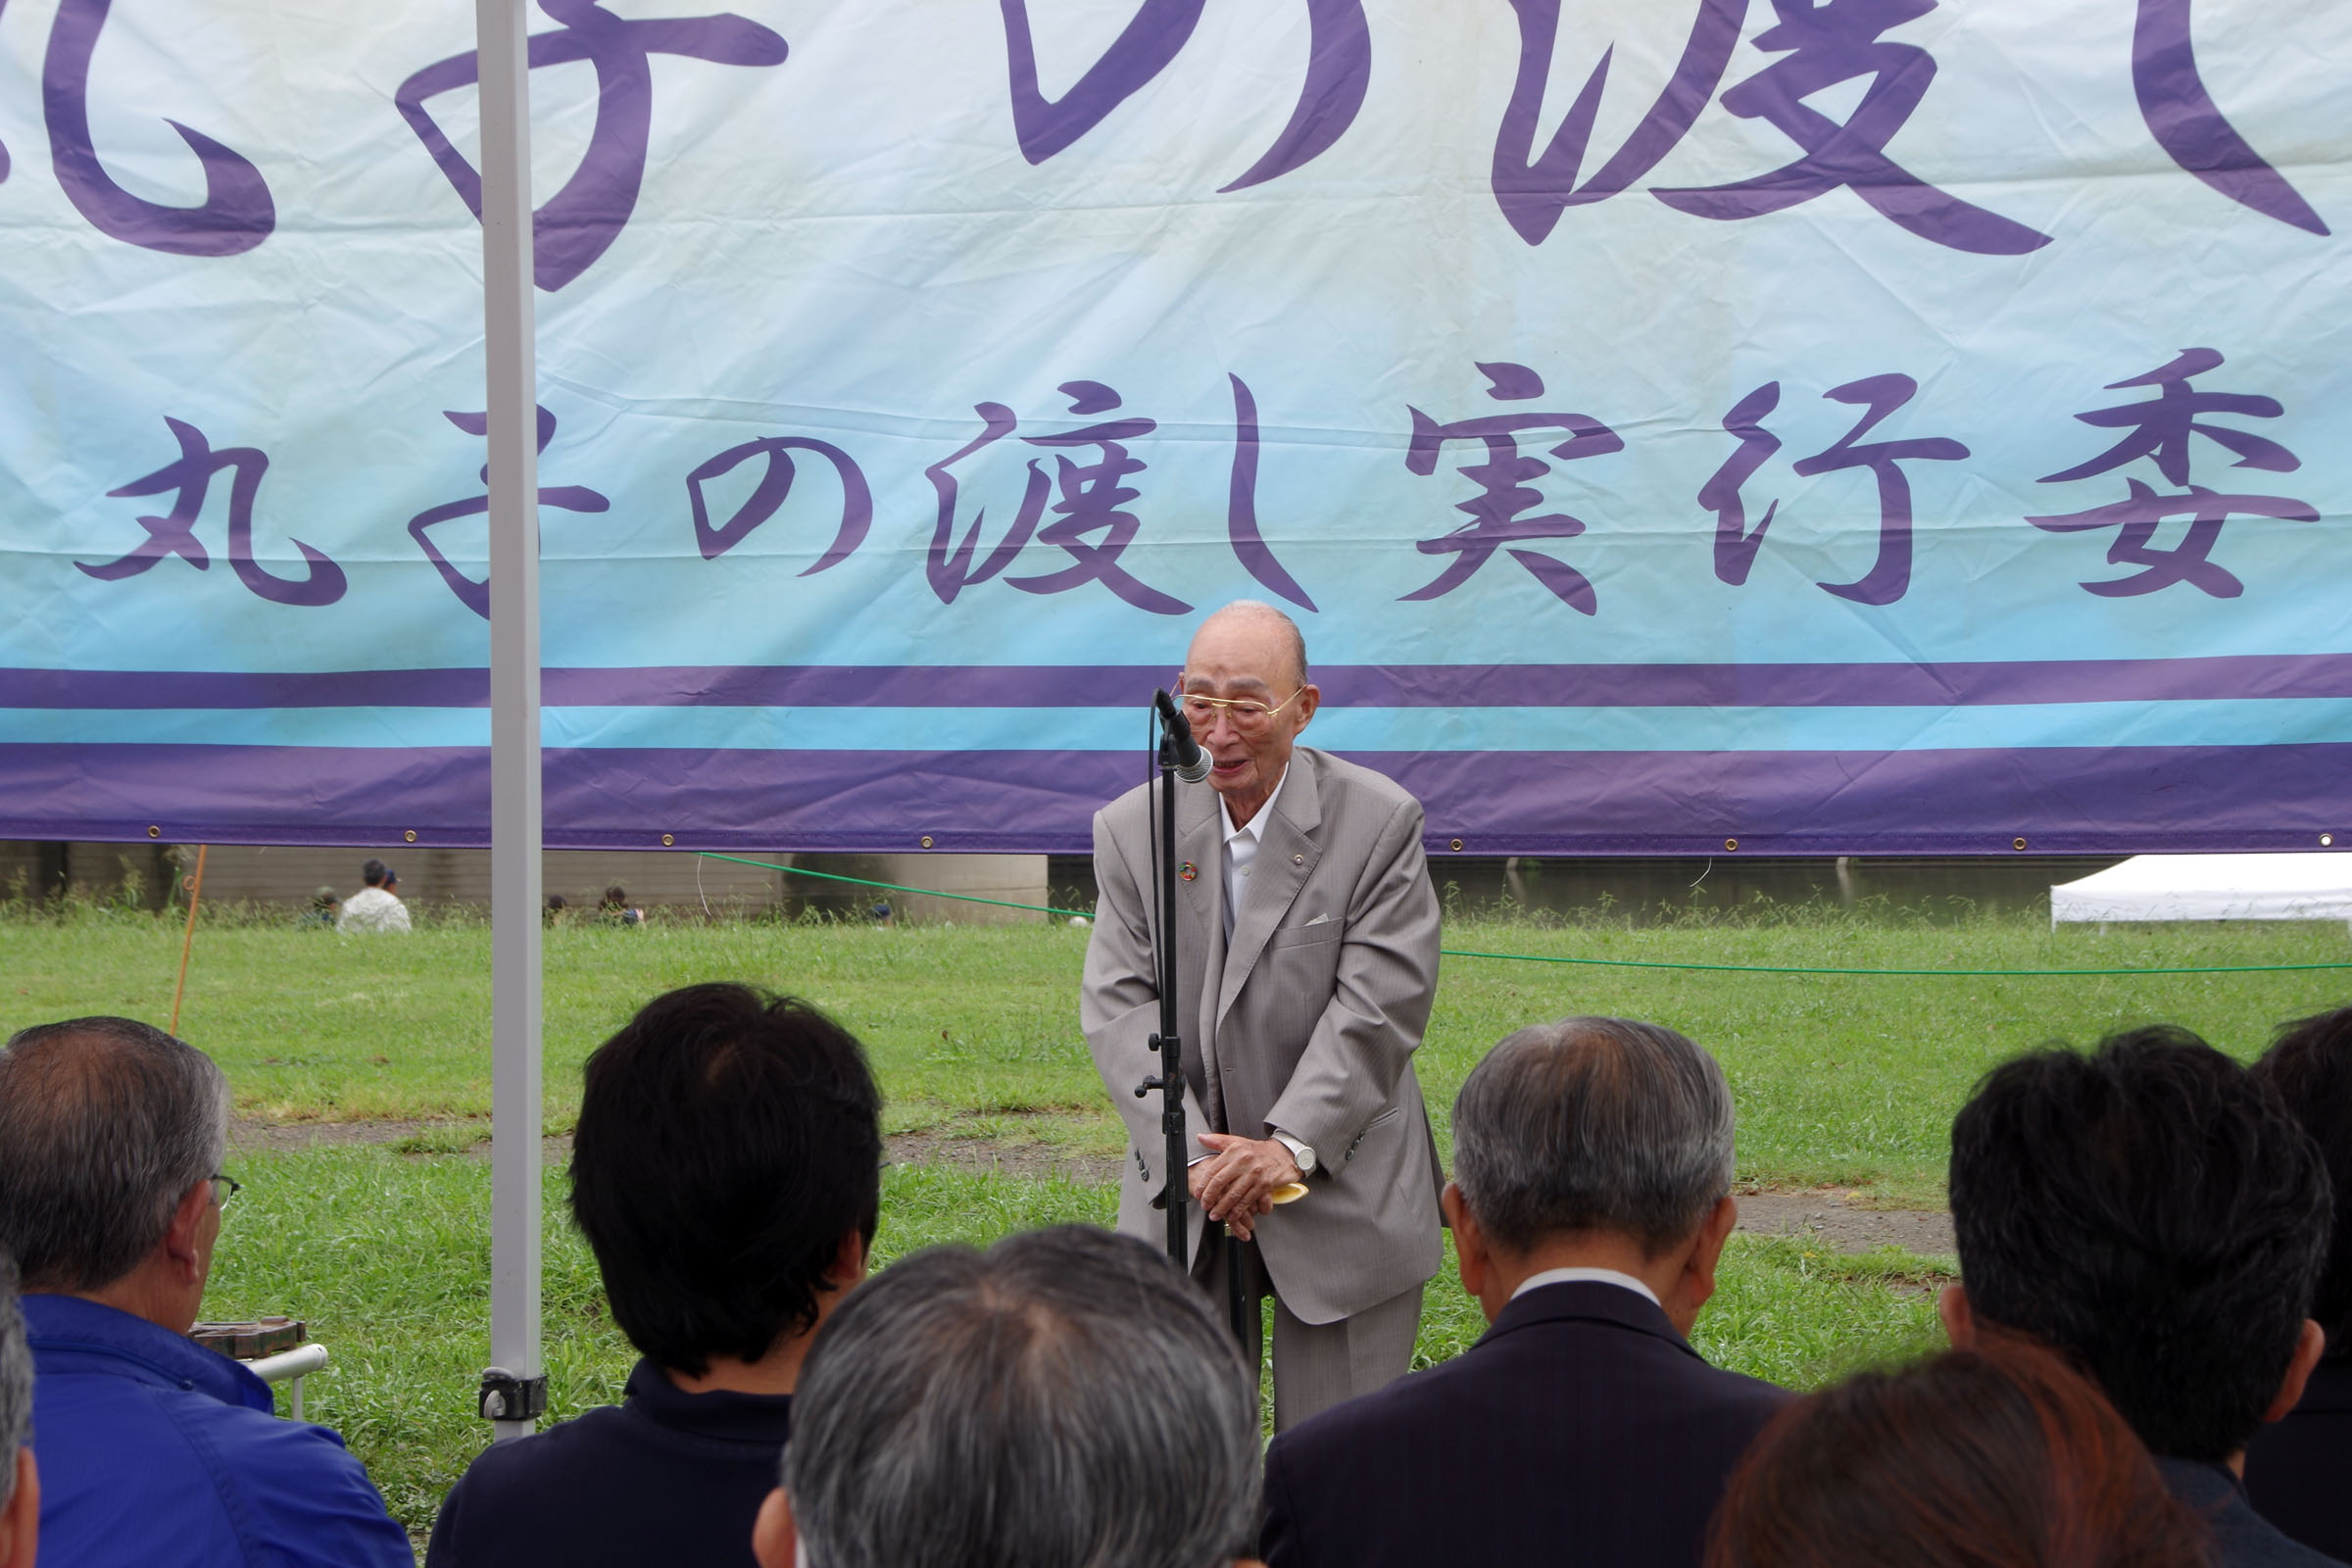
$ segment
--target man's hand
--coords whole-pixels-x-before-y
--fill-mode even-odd
[[[1198,1140],[1214,1156],[1191,1166],[1188,1173],[1190,1190],[1210,1219],[1226,1223],[1237,1237],[1246,1241],[1252,1237],[1254,1217],[1272,1210],[1271,1193],[1281,1185],[1302,1181],[1304,1177],[1289,1149],[1277,1140],[1253,1140],[1226,1134],[1200,1133]]]

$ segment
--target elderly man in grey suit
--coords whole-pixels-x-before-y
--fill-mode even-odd
[[[1214,761],[1205,785],[1176,786],[1178,1009],[1185,1050],[1195,1279],[1224,1300],[1226,1248],[1203,1244],[1202,1213],[1241,1237],[1245,1295],[1275,1297],[1274,1394],[1278,1429],[1387,1384],[1408,1368],[1425,1282],[1441,1265],[1440,1169],[1411,1057],[1431,1013],[1441,924],[1420,843],[1423,814],[1415,800],[1386,777],[1295,743],[1318,706],[1297,625],[1271,606],[1242,601],[1211,614],[1193,639],[1179,686],[1196,737]],[[1148,1044],[1157,1028],[1151,784],[1111,802],[1093,823],[1100,903],[1085,966],[1082,1018],[1098,1069],[1130,1133],[1118,1227],[1147,1240],[1162,1239],[1165,1219],[1153,1210],[1166,1152],[1156,1100],[1133,1092],[1158,1065]],[[1305,1198],[1275,1207],[1274,1192],[1303,1182]]]

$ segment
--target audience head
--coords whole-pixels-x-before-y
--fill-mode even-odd
[[[1706,1285],[1683,1305],[1693,1314],[1711,1287],[1713,1261],[1737,1212],[1728,1197],[1735,1166],[1734,1105],[1722,1070],[1708,1054],[1679,1033],[1657,1025],[1616,1018],[1576,1017],[1519,1030],[1499,1043],[1469,1075],[1454,1102],[1455,1189],[1447,1196],[1460,1243],[1508,1266],[1566,1244],[1610,1246],[1649,1263],[1684,1255],[1701,1267]],[[1687,1331],[1683,1313],[1660,1293],[1670,1315]]]
[[[704,984],[659,996],[589,1057],[571,1162],[571,1210],[597,1258],[615,1320],[638,1349],[660,1366],[700,1378],[716,1358],[752,1363],[814,1326],[841,1291],[860,1278],[878,1213],[881,1145],[878,1090],[857,1039],[804,1001],[770,998],[737,984]]]
[[[2352,1357],[2352,1006],[2312,1016],[2286,1026],[2274,1046],[2252,1068],[2254,1076],[2270,1085],[2319,1147],[2333,1197],[2333,1225],[2311,1314],[2326,1333],[2328,1359]]]
[[[363,867],[363,882],[366,887],[380,887],[388,890],[397,883],[397,875],[388,864],[380,859],[371,858],[365,861]]]
[[[627,895],[623,886],[616,884],[608,887],[604,892],[602,906],[608,910],[624,909],[627,906]]]
[[[2261,1423],[2292,1408],[2319,1348],[2319,1331],[2306,1322],[2330,1225],[2330,1200],[2319,1152],[2271,1089],[2194,1035],[2166,1025],[2111,1036],[2090,1055],[2054,1048],[2018,1057],[1989,1072],[1954,1121],[1948,1185],[1964,1286],[1946,1292],[1944,1306],[1955,1344],[1967,1345],[1978,1323],[2022,1332],[2061,1350],[2092,1377],[2155,1453],[2217,1462],[2238,1453]]]
[[[2204,1525],[2171,1494],[2136,1437],[2097,1391],[2051,1353],[2011,1339],[1988,1337],[1976,1349],[1952,1351],[1896,1372],[1863,1374],[1807,1397],[1775,1419],[1737,1471],[1713,1525],[1706,1568],[2202,1568]]]
[[[330,886],[321,886],[315,890],[312,901],[314,910],[321,912],[331,912],[340,905],[340,899],[335,889]]]
[[[795,1398],[781,1491],[763,1510],[754,1544],[769,1568],[793,1564],[795,1533],[809,1568],[1218,1568],[1249,1555],[1258,1524],[1259,1423],[1256,1389],[1224,1323],[1163,1255],[1136,1240],[1073,1225],[1011,1237],[986,1251],[942,1247],[896,1264],[846,1301],[817,1339]]]
[[[0,1568],[28,1568],[33,1561],[39,1503],[38,1482],[30,1446],[33,1384],[33,1369],[26,1342],[25,1326],[19,1306],[16,1266],[5,1252],[0,1252]]]
[[[0,1249],[14,1253],[25,1291],[93,1296],[182,1333],[193,1322],[220,1220],[214,1185],[225,1152],[229,1091],[221,1071],[203,1054],[147,1023],[101,1015],[34,1027],[19,1032],[0,1054]]]

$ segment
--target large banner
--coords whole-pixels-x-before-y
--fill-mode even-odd
[[[1098,804],[1146,775],[1146,704],[1207,609],[1250,596],[1298,618],[1326,700],[1305,740],[1394,774],[1422,797],[1438,853],[1800,853],[2319,849],[2352,822],[2352,7],[2242,0],[540,0],[532,17],[549,843],[576,847],[1076,851]],[[6,0],[0,19],[0,836],[480,844],[488,818],[487,603],[472,7],[460,0]]]

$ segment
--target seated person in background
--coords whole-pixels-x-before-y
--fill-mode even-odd
[[[1245,1558],[1257,1520],[1259,1426],[1256,1387],[1221,1318],[1160,1254],[1140,1242],[1085,1227],[1065,1226],[1008,1238],[983,1253],[959,1247],[934,1249],[896,1264],[855,1295],[826,1327],[808,1360],[778,1490],[760,1511],[754,1548],[767,1568],[1220,1568]]]
[[[1264,1557],[1275,1568],[1572,1561],[1587,1568],[1696,1568],[1708,1516],[1740,1453],[1790,1396],[1773,1386],[1708,1366],[1685,1338],[1714,1287],[1716,1262],[1734,1222],[1734,1104],[1719,1065],[1690,1040],[1655,1024],[1583,1016],[1522,1030],[1501,1041],[1470,1074],[1454,1102],[1455,1180],[1443,1194],[1464,1283],[1493,1326],[1470,1350],[1277,1435],[1267,1455]]]
[[[751,1533],[788,1433],[796,1385],[812,1335],[863,1275],[879,1209],[880,1095],[857,1040],[808,1004],[732,984],[704,984],[658,997],[589,1057],[570,1168],[572,1213],[596,1257],[615,1322],[643,1356],[628,1378],[625,1401],[481,1452],[445,1500],[429,1542],[427,1568],[497,1568],[515,1563],[564,1563],[566,1567],[751,1564]]]
[[[603,923],[629,926],[643,924],[644,910],[630,906],[625,889],[617,884],[606,888],[600,907],[600,919]]]
[[[568,901],[562,893],[549,893],[546,898],[543,912],[543,922],[550,929],[564,923],[568,907]]]
[[[2255,1510],[2300,1543],[2339,1559],[2352,1560],[2352,1008],[2342,1008],[2291,1024],[2251,1071],[2278,1091],[2290,1112],[2319,1145],[2335,1201],[2330,1242],[2311,1313],[2327,1333],[2327,1349],[2292,1412],[2256,1435],[2245,1455],[2244,1478]]]
[[[369,858],[363,865],[364,889],[343,903],[336,924],[338,931],[410,931],[412,927],[408,910],[396,894],[398,879],[396,871],[380,859]]]
[[[204,1054],[144,1022],[94,1016],[22,1030],[0,1054],[0,1246],[18,1258],[33,1361],[44,1558],[74,1568],[241,1568],[260,1563],[346,1568],[414,1564],[409,1543],[361,1466],[331,1430],[274,1417],[271,1391],[243,1366],[190,1341],[231,1183],[221,1176],[229,1094],[220,1070]]]
[[[17,1295],[17,1269],[5,1253],[0,1253],[0,1568],[33,1568],[38,1534],[39,1487],[33,1452],[28,1446],[33,1402],[33,1371]]]
[[[2141,1445],[2099,1393],[2053,1354],[2015,1339],[1987,1335],[1976,1350],[1951,1351],[1898,1371],[1865,1373],[1808,1396],[1773,1423],[1740,1465],[1716,1515],[1706,1568],[2204,1568],[2204,1526],[2166,1487]]]
[[[2186,1030],[2157,1025],[2111,1037],[2088,1056],[2056,1047],[2015,1058],[1988,1073],[1953,1122],[1949,1192],[1963,1284],[1945,1288],[1939,1305],[1953,1346],[1971,1348],[1983,1330],[2019,1332],[2053,1348],[2093,1378],[2152,1453],[2171,1491],[2209,1520],[2219,1568],[2333,1562],[2284,1537],[2249,1507],[2238,1476],[2243,1449],[2260,1426],[2292,1410],[2322,1350],[2322,1330],[2308,1316],[2329,1230],[2331,1202],[2319,1152],[2269,1087]]]
[[[332,929],[337,926],[341,908],[341,900],[332,887],[322,886],[315,890],[309,910],[301,918],[299,924]]]

